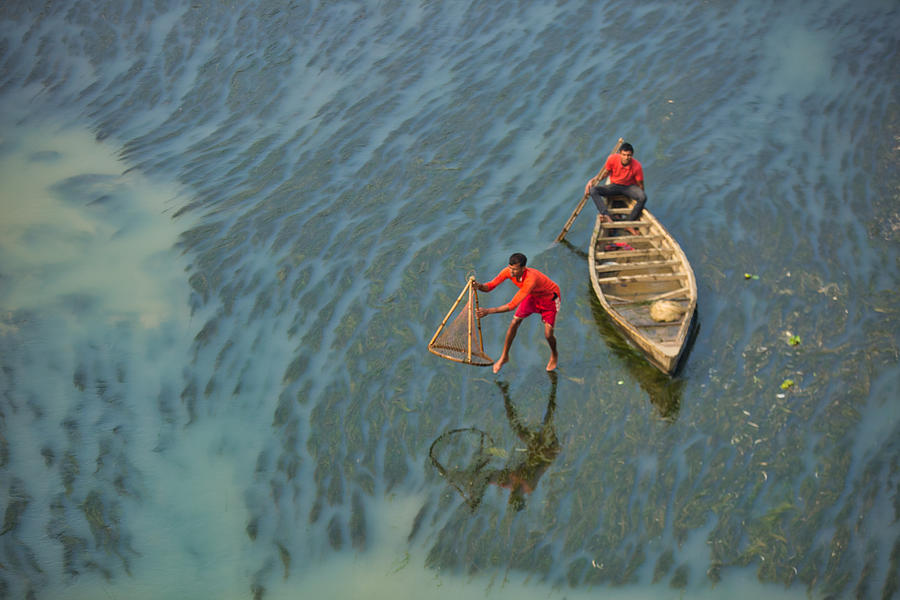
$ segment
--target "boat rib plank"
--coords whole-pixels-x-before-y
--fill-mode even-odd
[[[668,249],[650,248],[652,249],[623,250],[599,251],[595,251],[595,258],[599,260],[604,260],[608,258],[645,258],[661,256],[671,256],[675,252]]]
[[[624,263],[605,263],[597,266],[598,273],[603,272],[644,269],[663,268],[679,265],[681,261],[675,260],[665,260],[661,261],[632,262]]]
[[[686,278],[685,273],[671,273],[667,274],[654,274],[632,275],[612,277],[598,278],[598,283],[602,284],[619,283],[632,283],[643,282],[666,281],[672,281]]]
[[[598,242],[603,241],[618,241],[625,242],[651,240],[663,240],[666,238],[661,234],[650,234],[648,235],[602,235],[597,238]]]

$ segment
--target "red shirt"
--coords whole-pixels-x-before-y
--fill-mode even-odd
[[[628,186],[629,185],[636,185],[644,180],[642,166],[636,159],[632,158],[628,165],[622,165],[620,155],[616,153],[609,156],[604,166],[610,173],[610,183]]]
[[[508,267],[502,270],[494,279],[484,285],[489,292],[505,280],[509,279],[515,285],[520,288],[513,298],[503,308],[510,310],[516,307],[529,294],[541,297],[551,298],[553,294],[559,295],[560,287],[548,277],[534,268],[525,267],[521,282],[513,278]]]

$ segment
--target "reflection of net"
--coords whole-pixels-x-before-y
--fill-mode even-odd
[[[470,279],[459,296],[435,334],[428,346],[429,351],[444,358],[458,362],[480,366],[487,366],[492,364],[493,360],[485,354],[481,335],[480,322],[475,313],[477,306],[477,294]],[[459,305],[461,308],[451,322],[447,323]],[[468,293],[467,301],[461,305],[461,300]]]
[[[445,480],[460,493],[470,508],[474,510],[482,499],[491,471],[484,470],[495,456],[500,456],[503,452],[494,447],[493,439],[485,432],[475,428],[463,428],[451,430],[443,434],[432,443],[429,453],[431,462]]]

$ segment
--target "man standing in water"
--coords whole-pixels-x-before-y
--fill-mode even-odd
[[[612,222],[608,209],[608,196],[624,195],[635,200],[635,205],[628,217],[627,221],[634,221],[638,219],[646,202],[643,171],[640,162],[633,158],[634,150],[631,144],[623,142],[616,153],[611,154],[598,174],[587,182],[584,193],[591,196],[601,216],[603,222]],[[602,183],[608,175],[611,183],[607,184]]]
[[[515,313],[506,333],[502,354],[492,367],[496,374],[509,359],[509,351],[519,326],[523,319],[534,313],[540,313],[544,324],[544,334],[551,351],[551,356],[546,368],[547,372],[557,368],[558,358],[554,329],[555,319],[560,306],[560,287],[548,277],[534,268],[526,268],[527,258],[521,252],[510,255],[508,267],[503,269],[494,279],[484,285],[474,281],[475,288],[483,292],[489,292],[508,278],[519,290],[508,304],[493,308],[477,308],[477,316],[481,318],[488,314],[507,312],[516,309]]]

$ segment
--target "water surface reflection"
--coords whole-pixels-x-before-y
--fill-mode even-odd
[[[540,479],[560,453],[561,447],[553,422],[555,412],[558,377],[557,372],[547,372],[551,385],[544,417],[539,424],[529,424],[522,418],[509,393],[509,383],[502,381],[495,382],[503,397],[506,415],[511,429],[524,447],[515,447],[508,450],[496,447],[490,435],[474,427],[455,429],[445,432],[434,441],[429,452],[431,463],[445,480],[459,492],[473,512],[479,506],[489,484],[510,490],[508,505],[516,511],[522,510],[526,503],[525,497],[536,489]],[[500,460],[505,458],[503,466],[499,466]]]
[[[674,422],[677,418],[685,381],[677,377],[671,377],[661,372],[647,361],[640,351],[634,348],[616,329],[598,301],[591,291],[591,311],[600,333],[607,345],[626,368],[630,374],[648,396],[662,419]],[[687,359],[691,345],[700,326],[697,322],[682,359],[682,366]]]

